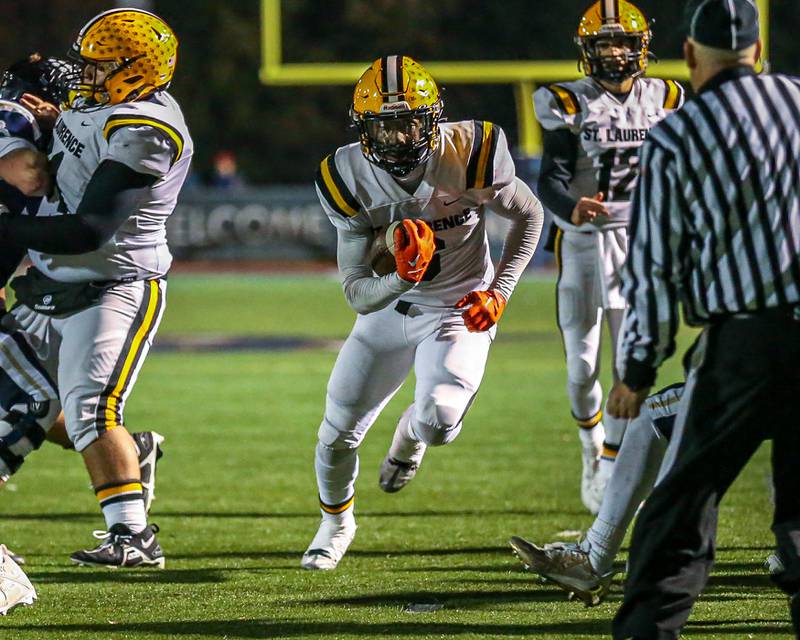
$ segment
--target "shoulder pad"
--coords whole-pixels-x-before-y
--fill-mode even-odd
[[[336,165],[335,153],[327,156],[320,164],[315,177],[315,183],[328,205],[337,213],[346,219],[352,218],[358,214],[361,208],[360,204],[346,184]]]
[[[0,100],[0,136],[19,138],[23,139],[33,144],[37,142],[41,136],[41,131],[33,115],[25,108],[13,102],[4,100]]]

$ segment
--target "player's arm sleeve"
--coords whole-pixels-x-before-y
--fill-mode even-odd
[[[544,131],[543,137],[544,147],[540,174],[537,186],[538,193],[544,205],[555,215],[569,222],[577,201],[569,192],[569,185],[574,176],[577,159],[579,142],[577,136],[568,129],[558,129],[551,131]]]
[[[680,181],[677,174],[673,155],[658,144],[647,140],[641,150],[641,173],[633,201],[630,230],[631,243],[628,258],[623,273],[623,289],[628,305],[624,326],[622,380],[633,389],[647,388],[654,383],[658,366],[675,352],[675,336],[678,329],[678,303],[685,274],[687,249],[689,241],[684,215],[687,205],[683,197]]]
[[[342,280],[345,297],[349,305],[359,314],[367,314],[381,309],[414,287],[414,283],[403,280],[396,272],[380,277],[374,276],[371,268],[367,263],[367,257],[373,238],[371,231],[367,232],[341,229],[337,229],[337,261]]]
[[[510,221],[510,226],[507,233],[501,258],[494,281],[491,288],[502,294],[505,299],[509,299],[523,272],[532,258],[540,238],[544,217],[542,205],[526,184],[516,177],[512,183],[500,191],[494,200],[487,205],[491,210]]]
[[[71,255],[87,253],[96,250],[109,240],[134,209],[136,204],[145,194],[156,180],[156,176],[136,172],[128,166],[111,160],[103,160],[88,183],[81,201],[74,215],[67,214],[59,216],[44,217],[24,216],[0,216],[0,242],[10,241],[16,246],[51,254]]]

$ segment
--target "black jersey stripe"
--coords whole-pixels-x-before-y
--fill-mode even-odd
[[[476,181],[477,173],[477,166],[484,134],[484,121],[474,120],[474,133],[469,161],[467,166],[466,183],[466,188],[473,188]]]
[[[343,217],[348,218],[356,216],[361,208],[357,200],[347,187],[336,166],[333,153],[322,161],[317,171],[315,182],[321,193],[330,207]]]
[[[491,185],[493,181],[494,159],[497,142],[497,134],[496,127],[489,121],[474,121],[474,137],[469,161],[467,167],[467,175],[466,184],[468,189],[481,189]]]

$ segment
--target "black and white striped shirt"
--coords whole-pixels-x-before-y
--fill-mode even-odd
[[[629,306],[624,335],[625,380],[632,388],[641,388],[653,383],[656,367],[674,352],[680,300],[688,323],[701,326],[726,315],[800,303],[800,81],[781,75],[757,76],[750,67],[736,67],[719,73],[701,89],[699,95],[652,130],[640,153],[641,174],[634,200],[630,229],[631,245],[624,275],[624,290]]]

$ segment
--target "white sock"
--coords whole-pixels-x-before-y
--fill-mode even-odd
[[[578,427],[579,436],[583,449],[592,449],[600,453],[604,438],[604,427],[602,422],[600,422],[592,428],[588,428]]]
[[[354,502],[351,502],[350,506],[340,513],[330,513],[321,508],[320,510],[323,520],[336,522],[338,524],[343,524],[350,520],[354,521]]]
[[[130,529],[132,533],[138,533],[145,529],[147,525],[147,518],[143,501],[140,497],[139,499],[116,502],[102,506],[103,515],[106,521],[106,525],[109,530],[114,524],[124,524]]]
[[[598,575],[604,575],[612,569],[614,560],[626,533],[626,529],[615,524],[607,522],[598,517],[591,526],[581,546],[588,553],[592,567]]]
[[[614,468],[607,487],[599,514],[586,536],[592,565],[598,573],[602,574],[610,570],[624,539],[625,533],[641,502],[652,491],[667,443],[656,434],[649,412],[645,410],[637,419],[631,421],[624,441],[615,462],[611,462]]]

